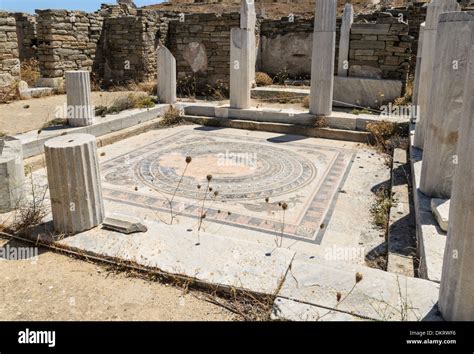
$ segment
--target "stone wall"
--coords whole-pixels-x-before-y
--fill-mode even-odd
[[[0,87],[6,86],[12,83],[14,80],[19,78],[20,72],[20,64],[15,19],[14,17],[5,12],[0,12]]]
[[[228,84],[230,72],[230,28],[239,28],[240,24],[240,17],[239,13],[219,14],[190,14],[186,15],[184,21],[174,21],[170,23],[169,30],[169,48],[177,60],[178,85],[188,84],[197,86],[198,92],[209,89],[208,85],[215,86],[221,83]]]
[[[389,13],[378,13],[377,18],[375,23],[353,23],[351,30],[349,53],[349,76],[375,77],[376,78],[406,80],[410,65],[411,49],[414,38],[408,35],[409,30],[408,25]]]
[[[37,32],[36,27],[37,23],[36,17],[28,14],[22,13],[14,13],[13,15],[16,20],[16,28],[18,40],[19,48],[19,57],[21,62],[34,58],[37,58]]]
[[[87,13],[79,11],[53,10],[36,10],[38,15],[37,22],[38,48],[38,54],[41,76],[47,78],[54,78],[63,77],[65,71],[72,70],[87,70],[92,71],[94,64],[97,46],[98,41],[101,37],[103,17],[96,13]]]
[[[275,75],[279,74],[293,78],[304,78],[309,77],[311,70],[312,43],[314,23],[314,18],[309,18],[295,17],[290,19],[288,16],[277,20],[267,19],[262,20],[260,30],[260,43],[258,53],[257,66],[257,70],[265,72],[271,75]],[[335,64],[338,59],[338,48],[341,22],[341,18],[338,18],[336,32],[336,51]],[[337,64],[335,66],[335,73],[337,70]]]

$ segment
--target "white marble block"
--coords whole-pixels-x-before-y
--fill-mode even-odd
[[[104,216],[104,206],[103,202],[96,144],[96,138],[88,134],[73,134],[57,137],[49,140],[44,144],[53,220],[55,231],[67,234],[72,234],[90,229],[102,223]]]
[[[422,118],[425,122],[425,138],[420,185],[420,190],[425,194],[431,197],[450,199],[452,183],[457,161],[456,153],[458,141],[459,124],[462,112],[464,85],[472,33],[474,32],[474,12],[451,12],[442,14],[439,17],[431,94],[428,115]]]
[[[65,76],[67,99],[67,112],[68,124],[73,127],[88,126],[94,123],[95,110],[91,100],[90,71],[66,71]]]
[[[348,76],[348,71],[349,49],[351,27],[353,22],[353,7],[351,3],[346,3],[344,9],[340,33],[339,49],[338,62],[338,76]]]
[[[465,80],[464,99],[459,132],[458,163],[455,175],[450,206],[449,225],[440,287],[439,308],[445,320],[452,321],[474,321],[474,278],[473,274],[474,266],[474,158],[474,55],[474,42],[472,42],[469,68]]]
[[[449,218],[450,200],[446,199],[432,198],[431,201],[431,208],[432,214],[437,222],[439,226],[443,231],[447,232],[449,223]]]
[[[24,165],[23,160],[22,145],[20,141],[14,138],[6,137],[0,147],[0,213],[8,212],[18,207],[23,195],[23,188],[25,176],[24,173]]]
[[[336,27],[336,14],[337,0],[316,0],[316,8],[314,26],[311,73],[310,113],[319,116],[326,116],[332,114],[332,108],[334,77],[335,45]]]
[[[250,55],[251,51],[251,37],[255,34],[246,29],[241,29],[233,28],[231,31],[231,37],[230,54],[231,58],[230,63],[230,108],[245,109],[250,108],[251,104],[250,94],[251,84],[251,59]]]
[[[170,51],[164,46],[160,46],[157,51],[158,78],[157,87],[158,98],[161,103],[170,104],[174,104],[176,101],[176,61],[174,57]]]
[[[255,85],[255,71],[257,55],[256,40],[255,32],[256,24],[256,19],[255,0],[241,0],[240,19],[240,28],[249,30],[254,35],[250,37],[251,44],[250,42],[250,68],[251,86]]]
[[[420,74],[417,103],[419,106],[419,116],[415,131],[414,145],[418,148],[423,149],[424,145],[424,135],[426,127],[424,118],[429,115],[429,109],[432,83],[435,54],[437,32],[438,18],[441,13],[455,11],[459,11],[460,7],[456,0],[432,0],[430,4],[428,5],[424,31],[423,32]]]

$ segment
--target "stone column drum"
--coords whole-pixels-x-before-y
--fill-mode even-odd
[[[8,212],[18,207],[23,195],[23,188],[25,176],[24,173],[24,166],[22,149],[22,145],[20,141],[14,138],[6,137],[3,141],[0,141],[1,146],[0,147],[0,213]]]
[[[88,134],[70,134],[48,140],[45,144],[45,153],[52,211],[54,227],[56,231],[68,234],[76,233],[90,229],[102,223],[104,216],[104,212],[96,144],[96,138]]]
[[[474,44],[470,51],[470,63],[465,82],[463,105],[459,132],[458,163],[454,179],[450,208],[449,225],[440,287],[439,308],[445,320],[452,321],[474,321],[474,278],[473,274],[474,266],[474,158],[474,56]]]
[[[474,12],[451,12],[441,14],[439,18],[431,93],[428,115],[422,118],[425,122],[425,138],[420,185],[420,191],[431,197],[450,199],[452,183],[457,161],[456,154],[458,139],[459,124],[462,112],[462,107],[464,88],[464,82],[466,73],[472,34],[474,30]]]
[[[424,144],[425,123],[424,118],[429,115],[429,108],[432,84],[433,68],[435,56],[435,50],[438,22],[438,18],[441,13],[453,11],[459,11],[460,7],[456,0],[432,0],[428,6],[422,43],[422,55],[420,71],[420,81],[418,94],[419,116],[415,131],[414,146],[423,150]]]
[[[250,37],[255,35],[246,29],[233,28],[231,29],[230,62],[230,108],[245,109],[250,108],[251,104],[250,94],[251,84],[251,55],[251,41]]]
[[[350,34],[351,28],[353,21],[353,7],[351,3],[346,3],[344,9],[342,20],[340,35],[339,47],[338,64],[338,76],[348,76],[348,64],[349,54]]]
[[[170,51],[164,46],[160,46],[157,51],[158,75],[157,92],[160,103],[171,104],[176,103],[176,61],[174,57]]]
[[[66,71],[65,74],[67,101],[67,113],[68,125],[76,127],[93,125],[94,119],[95,114],[91,99],[90,71]]]
[[[330,115],[332,111],[334,76],[335,47],[336,29],[336,16],[337,0],[316,0],[313,40],[311,76],[310,113],[315,115],[324,116]]]

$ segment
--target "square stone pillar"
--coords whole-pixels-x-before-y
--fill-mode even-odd
[[[336,16],[337,0],[316,0],[316,5],[314,26],[311,73],[310,113],[319,116],[329,116],[332,112],[333,89],[334,81],[335,42],[336,34]]]
[[[251,38],[255,34],[246,29],[235,28],[231,29],[230,60],[230,108],[245,109],[250,108],[251,104],[250,94],[251,84]]]
[[[157,51],[158,78],[157,87],[158,98],[160,103],[171,104],[176,103],[176,61],[174,57],[170,51],[164,46],[160,46]]]
[[[24,171],[24,167],[22,147],[21,141],[10,137],[4,137],[0,143],[0,151],[0,213],[8,212],[18,207],[23,197],[23,188],[25,176]]]
[[[474,42],[471,41],[470,62],[465,81],[463,105],[459,132],[458,163],[454,179],[450,209],[449,224],[440,288],[439,307],[444,319],[450,321],[474,321],[474,186],[474,79]]]
[[[353,21],[353,7],[351,3],[346,3],[344,8],[344,12],[342,17],[342,21],[340,33],[339,49],[338,62],[338,76],[347,76],[348,74],[349,47],[350,41],[350,34],[351,28]]]
[[[428,115],[422,118],[425,122],[425,137],[420,186],[422,192],[431,197],[450,199],[452,183],[457,161],[456,152],[458,143],[459,125],[462,114],[462,107],[464,88],[464,82],[467,70],[471,38],[474,31],[474,12],[451,12],[444,13],[439,16],[431,93]]]
[[[421,61],[419,87],[417,103],[419,106],[419,116],[415,131],[414,146],[423,150],[424,144],[424,136],[426,124],[424,120],[429,114],[429,108],[432,84],[433,68],[435,56],[435,48],[438,22],[438,18],[441,13],[455,11],[459,11],[460,7],[456,0],[432,0],[428,6],[426,19],[422,42],[422,56]]]

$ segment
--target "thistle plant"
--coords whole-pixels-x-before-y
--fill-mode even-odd
[[[169,200],[170,212],[171,219],[170,223],[172,226],[174,218],[173,213],[173,201],[180,186],[184,177],[186,172],[189,165],[192,161],[192,157],[187,155],[185,159],[186,165],[183,171],[176,187],[173,194],[171,199]]]

